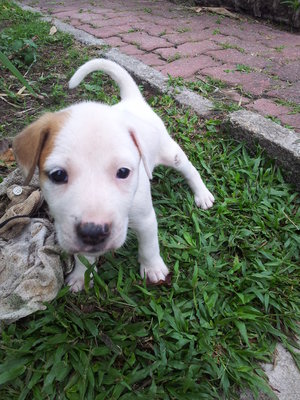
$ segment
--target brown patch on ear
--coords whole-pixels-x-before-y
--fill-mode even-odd
[[[149,168],[147,160],[145,156],[142,151],[141,146],[137,137],[135,133],[131,130],[129,132],[132,139],[138,151],[143,162],[144,167],[147,175],[150,180],[152,179],[152,174]]]
[[[63,125],[68,115],[68,112],[59,112],[57,113],[46,113],[36,121],[23,130],[14,140],[13,145],[13,149],[18,163],[22,169],[25,176],[25,186],[29,183],[34,173],[36,167],[38,164],[40,171],[41,171],[46,159],[52,151],[57,134]]]

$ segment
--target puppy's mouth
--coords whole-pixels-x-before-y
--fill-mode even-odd
[[[79,253],[81,254],[98,255],[96,256],[101,255],[107,252],[107,251],[114,250],[114,248],[109,246],[106,246],[104,242],[103,244],[93,245],[79,245],[68,249],[64,249],[69,253],[71,254],[75,254]]]
[[[109,251],[115,250],[121,247],[125,241],[126,235],[122,239],[121,235],[119,235],[112,240],[103,240],[102,242],[95,244],[86,244],[78,242],[70,244],[65,243],[60,245],[70,254],[83,254],[99,256]]]
[[[84,243],[76,234],[67,234],[67,232],[57,228],[57,238],[60,245],[64,250],[70,254],[83,254],[99,256],[109,251],[115,250],[119,248],[124,244],[126,237],[127,229],[117,229],[108,237],[102,240],[97,243],[91,242]]]

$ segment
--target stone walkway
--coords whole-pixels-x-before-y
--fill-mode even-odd
[[[243,16],[237,19],[211,14],[206,12],[198,13],[183,6],[163,0],[113,0],[90,1],[78,0],[65,0],[61,2],[45,0],[25,0],[21,3],[37,7],[43,12],[49,14],[82,30],[104,40],[108,45],[119,48],[122,52],[136,58],[160,71],[165,75],[169,74],[174,77],[182,77],[188,80],[205,80],[209,78],[226,82],[226,88],[221,88],[221,94],[239,103],[245,108],[269,117],[293,128],[296,132],[300,132],[300,35],[286,32],[260,21]]]

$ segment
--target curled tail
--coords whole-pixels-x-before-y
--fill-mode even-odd
[[[72,89],[78,86],[83,79],[92,72],[98,71],[102,71],[108,74],[118,85],[120,89],[121,99],[124,100],[134,97],[135,98],[142,96],[137,85],[133,79],[130,75],[124,68],[112,61],[104,59],[95,59],[87,62],[78,69],[72,77],[69,82],[69,88]]]

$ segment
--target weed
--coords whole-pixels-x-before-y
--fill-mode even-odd
[[[274,116],[270,115],[266,115],[266,119],[267,118],[276,123],[280,125],[281,125],[281,123],[280,119]]]
[[[66,98],[66,93],[62,85],[58,83],[55,83],[52,88],[52,92],[51,94],[53,102],[57,104],[63,105],[65,103],[61,102]]]
[[[299,0],[281,0],[281,4],[287,5],[290,8],[295,12],[300,8],[300,4]]]
[[[179,33],[185,33],[190,31],[191,29],[188,27],[181,27],[183,28],[178,28],[177,31]]]
[[[224,49],[234,49],[242,53],[246,52],[245,51],[244,49],[236,45],[228,43],[228,42],[224,43],[219,43],[220,46]]]
[[[275,47],[275,51],[279,52],[283,52],[281,51],[286,47],[284,45],[280,45],[282,46]]]
[[[25,86],[31,94],[36,95],[35,93],[29,84],[25,79],[21,73],[19,71],[4,54],[0,51],[0,60],[4,66],[5,67]]]
[[[232,102],[228,102],[216,101],[217,100],[213,101],[214,105],[214,109],[217,111],[220,111],[229,113],[231,112],[240,110],[242,107],[237,104],[238,103]]]
[[[170,63],[179,59],[182,57],[180,53],[178,52],[177,52],[172,56],[168,57],[167,62]]]
[[[12,62],[16,67],[24,67],[24,65],[29,65],[36,61],[36,50],[37,46],[33,39],[26,39],[18,38],[20,39],[11,40],[10,36],[4,33],[1,33],[0,38],[0,49]]]
[[[237,71],[238,72],[249,73],[253,71],[253,68],[250,67],[243,64],[237,64],[235,69],[228,69],[224,70],[224,72],[229,73],[233,73]]]
[[[240,72],[249,73],[253,71],[253,68],[250,67],[246,65],[242,64],[237,64],[236,67],[236,71]]]
[[[129,33],[139,32],[140,30],[141,29],[137,28],[132,27],[132,28],[128,30],[128,34]]]
[[[160,32],[158,36],[160,37],[166,35],[167,31],[165,30],[161,32]]]

